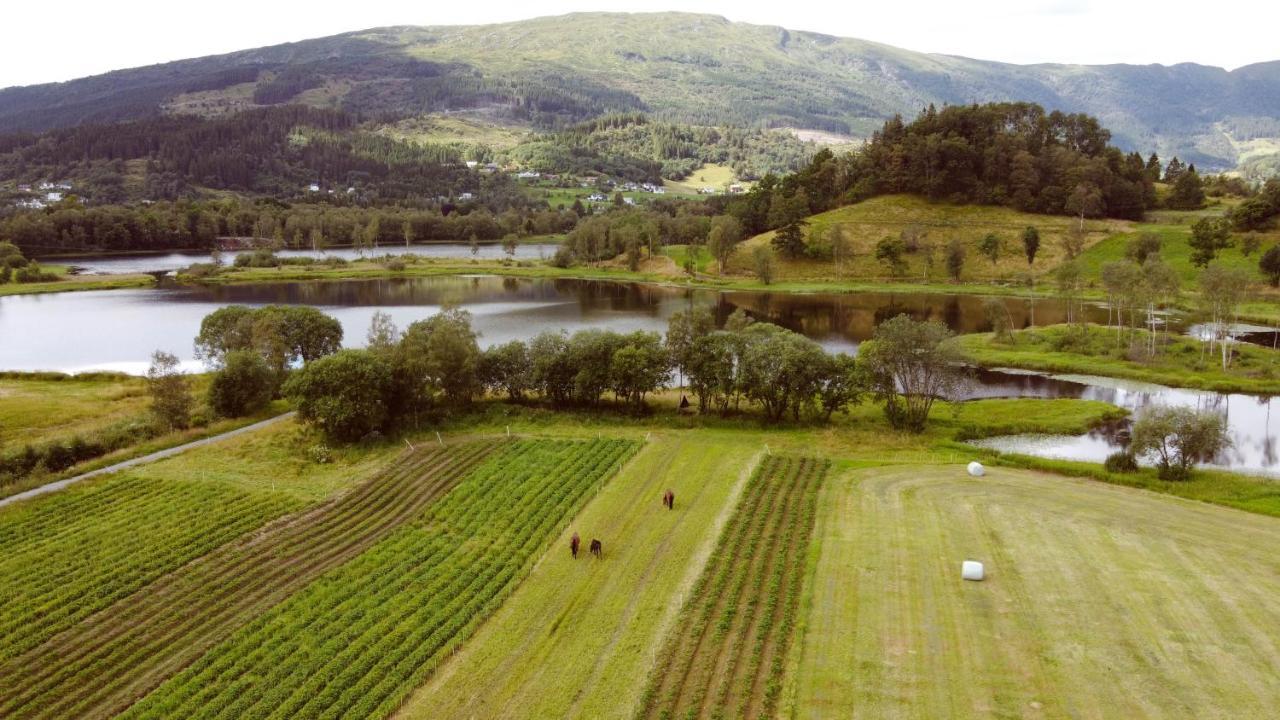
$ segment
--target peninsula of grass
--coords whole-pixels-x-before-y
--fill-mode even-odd
[[[1143,347],[1150,336],[1146,331],[1126,330],[1120,339],[1115,328],[1087,325],[1083,331],[1077,326],[1056,325],[1018,331],[1009,339],[998,338],[992,333],[965,335],[958,340],[975,364],[986,368],[1007,367],[1051,373],[1092,375],[1127,379],[1169,386],[1213,391],[1269,394],[1280,393],[1280,352],[1246,343],[1232,343],[1231,350],[1233,357],[1227,370],[1222,368],[1220,351],[1199,340],[1185,336],[1161,335],[1156,342],[1158,352],[1151,358],[1133,346]]]
[[[57,279],[39,282],[21,283],[12,282],[0,284],[0,296],[30,295],[63,292],[148,287],[154,286],[156,281],[153,276],[144,274],[96,275],[71,275],[58,272]]]

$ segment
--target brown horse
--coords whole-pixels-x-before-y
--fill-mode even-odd
[[[597,558],[602,558],[602,544],[600,540],[596,539],[592,539],[589,548],[590,553]]]
[[[576,559],[578,555],[580,544],[580,537],[576,531],[570,539],[570,548],[573,559]]]
[[[669,509],[669,510],[674,509],[674,492],[668,488],[664,494],[662,500],[663,505]]]

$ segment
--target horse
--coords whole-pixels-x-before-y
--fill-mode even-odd
[[[662,500],[663,505],[669,509],[669,510],[674,509],[674,492],[668,488],[664,494]]]
[[[578,555],[580,544],[580,537],[576,531],[570,539],[570,548],[573,559],[576,559]]]
[[[592,539],[590,544],[589,551],[598,559],[602,557],[602,544],[600,540],[596,539]]]

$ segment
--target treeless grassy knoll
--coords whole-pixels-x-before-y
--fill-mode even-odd
[[[805,562],[819,491],[831,461],[798,457],[770,456],[761,464],[679,618],[650,675],[639,718],[668,718],[771,717],[776,711],[805,574]]]
[[[878,197],[809,217],[808,237],[828,242],[831,233],[839,233],[851,252],[838,263],[831,260],[777,258],[777,280],[895,280],[915,282],[944,282],[948,280],[945,254],[952,239],[960,240],[966,252],[961,280],[1017,280],[1029,271],[1020,235],[1028,225],[1039,229],[1041,243],[1033,266],[1038,277],[1065,260],[1064,238],[1079,221],[1073,217],[1030,214],[1002,207],[937,203],[912,195],[891,195]],[[897,238],[910,227],[923,234],[921,250],[903,255],[907,270],[895,279],[886,266],[875,259],[876,244],[885,237]],[[752,248],[772,241],[773,231],[745,241],[728,263],[730,273],[753,275]],[[1090,247],[1115,234],[1129,230],[1133,223],[1116,220],[1085,220],[1086,247]],[[1000,238],[1000,250],[995,264],[978,250],[980,241],[990,233]],[[925,245],[933,247],[933,264],[930,270]]]
[[[504,601],[558,530],[638,448],[634,441],[601,439],[590,441],[516,441],[492,455],[418,519],[404,525],[349,562],[324,575],[247,625],[128,710],[124,716],[152,718],[379,717],[390,713]]]
[[[7,678],[5,697],[0,702],[0,713],[32,717],[101,717],[116,714],[248,622],[327,571],[346,562],[413,519],[452,488],[496,447],[494,442],[475,442],[447,448],[432,446],[404,455],[387,469],[350,492],[269,525],[239,541],[226,544],[151,583],[0,666],[0,674]]]
[[[758,438],[736,438],[730,434],[667,432],[657,433],[629,465],[568,526],[516,592],[466,646],[408,701],[397,717],[438,720],[444,718],[626,718],[634,712],[644,677],[678,609],[678,600],[692,587],[763,448]],[[604,559],[572,558],[568,550],[569,537],[576,531],[585,544],[594,536],[604,541]],[[675,508],[668,512],[659,502],[667,489],[675,491]]]
[[[783,711],[791,717],[952,718],[1020,717],[1027,718],[1251,718],[1272,716],[1280,696],[1275,670],[1280,660],[1280,556],[1274,551],[1280,520],[1134,490],[1019,470],[989,469],[987,477],[972,478],[958,465],[875,468],[832,479],[823,489],[816,535],[819,548],[796,673],[789,677]],[[985,562],[988,578],[979,584],[960,580],[960,563],[967,558]]]

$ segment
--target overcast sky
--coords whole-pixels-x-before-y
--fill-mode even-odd
[[[719,14],[734,20],[867,39],[909,49],[1020,63],[1048,62],[1165,64],[1195,62],[1233,69],[1245,64],[1280,59],[1280,3],[1273,0],[906,0],[788,0],[710,0],[593,2],[532,0],[345,0],[337,3],[329,0],[223,0],[205,4],[149,0],[62,0],[56,3],[12,2],[0,14],[0,87],[64,80],[117,69],[262,46],[384,25],[476,24],[587,10],[654,11],[670,9]]]

